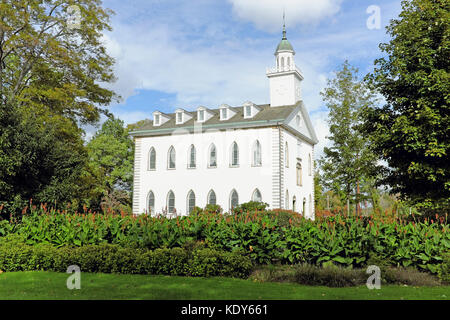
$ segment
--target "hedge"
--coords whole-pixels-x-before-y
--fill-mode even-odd
[[[154,250],[125,248],[113,244],[90,245],[79,247],[65,247],[57,248],[48,244],[28,245],[20,241],[18,237],[4,237],[0,242],[0,270],[9,272],[16,271],[30,271],[39,270],[46,271],[65,272],[70,265],[78,265],[82,272],[90,272],[136,274],[195,276],[203,277],[218,276],[247,278],[251,272],[253,267],[251,260],[240,252],[227,252],[203,248],[196,248],[192,251],[184,248],[163,248]]]
[[[232,215],[203,212],[197,212],[193,215],[173,218],[108,214],[58,212],[41,204],[41,207],[24,210],[24,215],[18,223],[0,222],[0,235],[20,234],[28,244],[48,243],[55,247],[75,246],[80,247],[105,244],[113,244],[123,247],[136,248],[144,250],[155,250],[163,248],[180,248],[193,241],[203,241],[207,247],[217,251],[234,252],[238,249],[255,264],[269,264],[273,263],[292,264],[305,263],[320,266],[330,262],[344,267],[361,268],[368,265],[371,260],[378,260],[390,266],[412,267],[422,271],[438,274],[442,268],[448,267],[448,260],[444,260],[443,254],[450,251],[450,235],[447,217],[437,215],[430,221],[415,222],[405,218],[385,215],[366,217],[342,214],[322,218],[318,217],[316,221],[305,219],[296,213],[283,210],[244,212]],[[176,269],[174,273],[188,272]],[[208,269],[201,271],[209,273]]]

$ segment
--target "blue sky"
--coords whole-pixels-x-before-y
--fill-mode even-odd
[[[287,36],[296,51],[295,62],[304,73],[303,98],[321,142],[317,147],[318,155],[327,142],[325,138],[328,132],[327,113],[319,94],[326,84],[326,80],[346,59],[364,75],[372,69],[374,60],[382,54],[378,48],[379,43],[389,41],[384,29],[391,19],[397,17],[401,9],[400,1],[313,0],[192,0],[188,1],[170,0],[105,0],[103,5],[115,11],[111,21],[113,31],[105,34],[105,43],[109,52],[116,60],[115,70],[118,80],[110,86],[124,98],[121,102],[110,106],[110,111],[127,123],[131,123],[151,117],[152,111],[173,112],[178,106],[192,111],[200,105],[215,109],[222,103],[237,106],[248,100],[260,104],[269,103],[269,83],[265,74],[266,68],[274,65],[274,51],[281,38],[283,7],[286,13]],[[380,29],[368,29],[366,22],[370,15],[366,11],[370,5],[379,6],[381,15]]]

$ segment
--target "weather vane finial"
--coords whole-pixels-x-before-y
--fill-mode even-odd
[[[286,35],[285,20],[285,10],[283,7],[283,39],[285,40],[287,39]]]

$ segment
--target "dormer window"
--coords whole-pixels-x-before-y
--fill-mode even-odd
[[[199,122],[203,122],[204,120],[204,112],[206,111],[202,110],[199,110],[198,113],[198,120]]]
[[[167,115],[158,111],[155,111],[153,114],[153,125],[156,126],[160,126],[164,124],[165,123],[170,120],[170,116]]]
[[[183,122],[183,113],[181,112],[177,112],[177,124],[179,124]]]
[[[251,117],[251,106],[246,106],[245,109],[245,116],[247,117]]]
[[[222,104],[219,108],[220,112],[220,120],[222,121],[231,119],[236,113],[230,106],[226,104]]]
[[[245,119],[253,118],[261,109],[253,103],[249,101],[248,101],[243,104],[243,114]]]
[[[227,110],[228,109],[225,108],[221,109],[221,118],[222,120],[226,120],[227,118]]]

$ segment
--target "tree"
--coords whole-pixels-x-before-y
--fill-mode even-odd
[[[86,194],[85,198],[90,205],[94,207],[99,207],[102,203],[104,207],[114,207],[119,204],[126,205],[131,205],[131,195],[133,179],[134,145],[128,134],[128,129],[124,128],[123,120],[111,118],[104,122],[101,128],[96,133],[87,145],[89,161],[87,166],[84,171],[83,180],[89,183],[84,183],[86,187]]]
[[[99,85],[99,83],[106,83],[114,80],[112,69],[114,61],[107,53],[102,40],[103,32],[110,29],[108,24],[111,11],[103,9],[97,0],[62,1],[58,0],[7,0],[0,3],[0,92],[1,102],[15,101],[22,108],[33,108],[38,115],[51,109],[51,113],[61,115],[75,122],[96,123],[102,113],[108,112],[100,107],[108,105],[116,96],[114,92]],[[74,20],[79,14],[79,24]]]
[[[69,201],[77,191],[78,178],[87,159],[87,155],[84,148],[80,130],[73,132],[66,132],[65,136],[61,137],[61,126],[66,126],[61,119],[57,119],[42,126],[36,122],[32,114],[24,115],[19,108],[11,103],[6,103],[0,109],[0,202],[5,203],[11,202],[15,197],[27,202],[31,197],[38,201],[49,202],[62,202]]]
[[[368,138],[360,134],[357,129],[361,121],[361,109],[374,104],[374,95],[357,76],[358,70],[345,61],[341,69],[336,73],[336,77],[328,80],[327,87],[320,93],[329,110],[328,122],[330,127],[330,134],[328,138],[332,143],[331,147],[324,147],[324,155],[319,161],[323,175],[324,185],[333,190],[336,194],[342,193],[348,199],[354,195],[359,211],[359,202],[362,198],[360,192],[360,181],[372,175],[377,158],[368,146]]]
[[[106,83],[114,81],[112,69],[114,61],[107,53],[102,40],[104,31],[110,30],[109,17],[112,11],[102,8],[99,0],[62,1],[58,0],[6,0],[0,2],[0,109],[2,113],[0,121],[0,161],[3,166],[0,170],[0,200],[9,201],[15,196],[53,202],[68,201],[79,195],[81,169],[86,166],[86,151],[83,145],[81,124],[96,124],[102,113],[109,114],[105,107],[113,100],[119,98],[113,91],[105,88]],[[79,16],[79,21],[73,20]]]
[[[450,149],[450,58],[449,46],[450,3],[446,1],[414,0],[402,2],[402,11],[398,19],[393,19],[387,29],[387,33],[392,37],[389,43],[380,44],[380,49],[387,55],[375,61],[374,71],[367,76],[368,83],[385,98],[386,102],[383,106],[368,106],[362,131],[371,136],[373,150],[380,154],[386,165],[378,167],[383,176],[377,183],[390,186],[393,193],[424,207],[449,208],[450,202],[450,163],[449,159]]]

